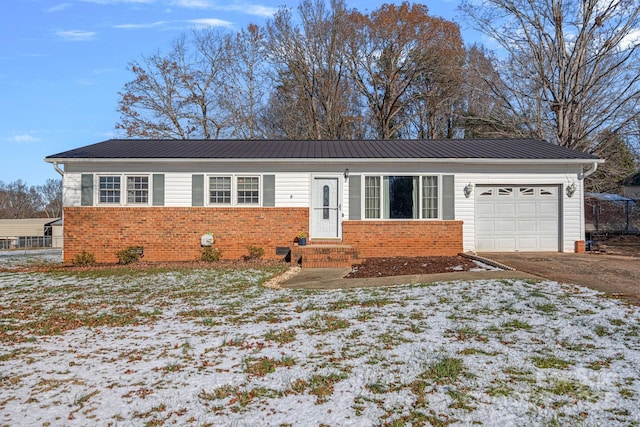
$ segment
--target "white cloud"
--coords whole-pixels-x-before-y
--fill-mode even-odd
[[[50,7],[51,8],[47,9],[47,12],[57,12],[65,10],[72,6],[72,4],[70,3],[63,3]]]
[[[172,3],[172,4],[178,7],[189,8],[205,9],[211,7],[211,3],[207,0],[177,0]]]
[[[228,27],[232,26],[231,22],[214,18],[203,18],[197,19],[187,21],[198,26],[205,27],[223,27],[227,26]]]
[[[115,4],[151,4],[156,2],[156,0],[79,0],[87,3],[91,3],[104,5]]]
[[[190,24],[200,27],[230,27],[233,25],[231,22],[215,18],[198,18],[200,19],[173,21],[159,21],[151,23],[131,24],[122,24],[114,25],[113,28],[130,30],[143,29],[160,28],[179,25]]]
[[[97,33],[95,32],[76,30],[64,30],[55,32],[55,35],[65,40],[70,41],[87,41],[91,40],[95,37]]]
[[[122,29],[145,29],[162,27],[163,26],[169,24],[169,22],[167,21],[157,21],[152,23],[134,24],[122,24],[114,25],[113,28]]]
[[[236,3],[217,4],[209,0],[173,0],[172,6],[195,9],[207,9],[225,12],[235,12],[264,17],[271,17],[278,9],[274,7],[260,5],[258,4]]]
[[[24,143],[37,142],[41,140],[28,133],[29,132],[23,133],[16,133],[14,132],[12,136],[7,139],[11,142],[18,143]]]

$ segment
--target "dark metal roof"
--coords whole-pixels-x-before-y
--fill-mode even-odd
[[[308,159],[483,159],[525,159],[538,160],[553,159],[598,160],[595,156],[535,139],[478,139],[456,140],[334,140],[330,141],[318,140],[291,141],[285,140],[135,140],[113,139],[48,156],[45,160],[100,159],[245,159],[249,160]]]

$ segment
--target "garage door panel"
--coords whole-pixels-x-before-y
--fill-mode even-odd
[[[476,229],[478,233],[478,234],[485,235],[490,235],[495,232],[495,221],[491,220],[492,221],[477,221],[476,224]]]
[[[558,230],[558,221],[556,220],[550,220],[546,221],[544,220],[540,220],[539,222],[538,220],[539,229],[538,231],[542,234],[548,235],[549,234],[557,234]]]
[[[522,234],[530,233],[536,233],[537,231],[537,221],[533,220],[520,220],[516,223],[518,224],[517,231]]]
[[[496,215],[505,216],[513,216],[516,212],[516,204],[512,202],[505,203],[503,202],[497,202],[494,206],[494,211]]]
[[[539,202],[538,205],[538,212],[540,215],[557,216],[558,210],[558,205],[557,203],[547,202]]]
[[[487,215],[487,216],[496,214],[495,213],[495,209],[494,205],[490,204],[483,204],[477,206],[477,214],[482,215]]]
[[[518,240],[518,250],[523,251],[534,251],[539,250],[538,247],[538,239],[535,237],[519,237]]]
[[[558,249],[558,245],[557,240],[558,239],[541,237],[539,240],[539,245],[541,249],[539,250],[550,251],[557,251]]]
[[[536,207],[537,207],[536,203],[528,202],[520,202],[517,206],[517,213],[519,216],[528,215],[536,215],[537,211]]]
[[[495,250],[501,252],[511,252],[516,250],[517,246],[517,244],[516,239],[512,238],[499,238],[495,239],[496,243],[496,247]]]
[[[532,186],[503,186],[479,187],[476,193],[476,250],[483,251],[509,252],[516,251],[559,251],[559,192],[557,186]]]
[[[495,232],[500,233],[512,233],[516,231],[516,221],[514,220],[496,220],[495,225]]]

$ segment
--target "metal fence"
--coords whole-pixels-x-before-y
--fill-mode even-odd
[[[53,240],[52,236],[19,236],[21,237],[0,236],[0,250],[20,249],[35,248],[52,248]]]
[[[640,199],[632,199],[621,197],[615,199],[609,200],[599,197],[585,197],[585,219],[586,231],[589,233],[609,233],[636,234],[640,233]]]

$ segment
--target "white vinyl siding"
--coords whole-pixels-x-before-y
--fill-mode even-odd
[[[310,207],[310,173],[278,173],[275,178],[275,207],[299,207],[306,208]]]
[[[192,183],[192,174],[182,173],[169,173],[165,175],[165,206],[172,207],[191,206],[192,191],[191,187]]]
[[[63,180],[63,191],[62,198],[63,206],[70,207],[81,206],[81,173],[65,173]]]

